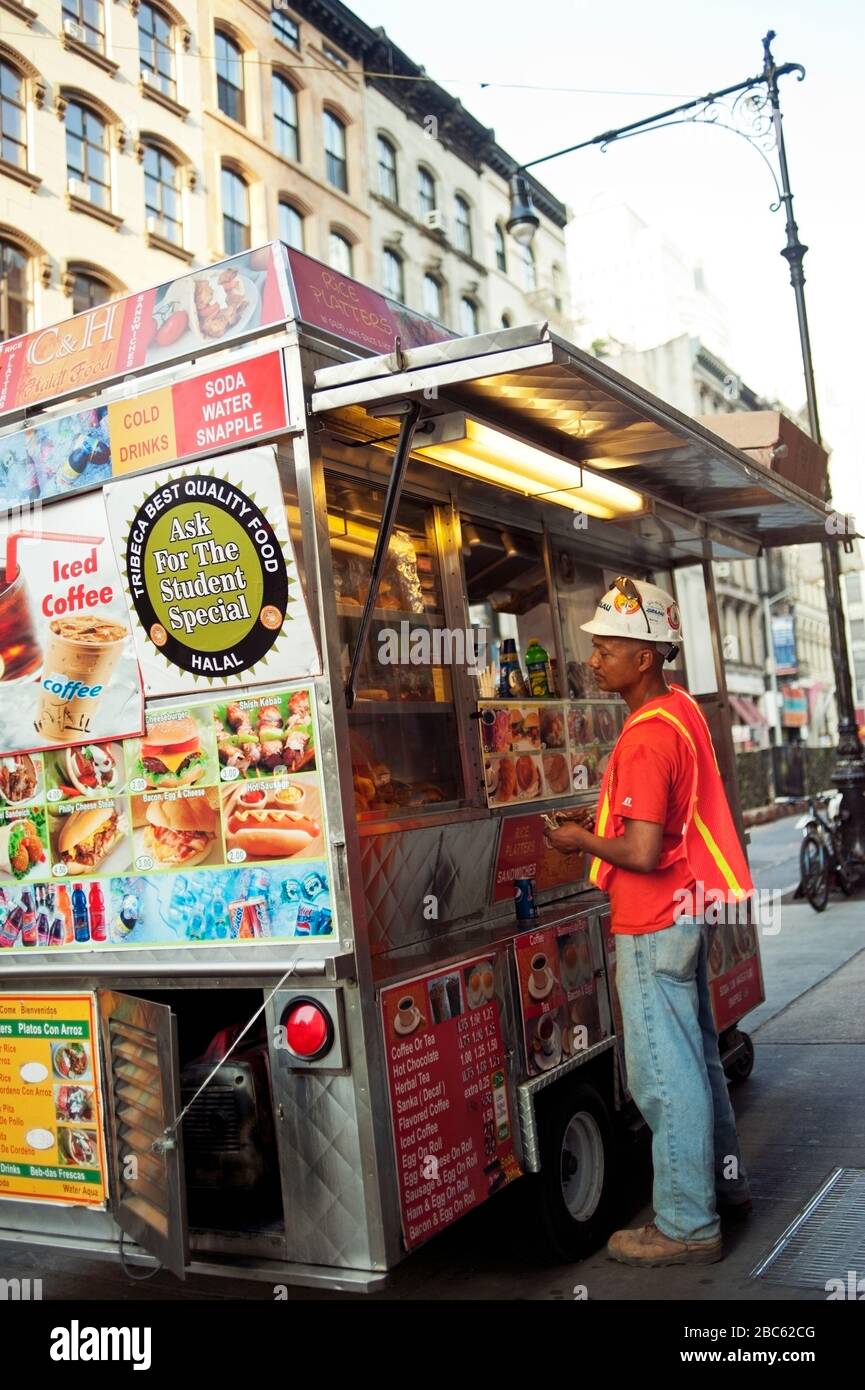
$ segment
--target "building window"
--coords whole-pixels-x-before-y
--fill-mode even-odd
[[[460,332],[467,337],[478,333],[478,311],[477,306],[472,299],[462,296],[460,302]]]
[[[83,198],[104,209],[110,209],[110,184],[108,130],[105,121],[92,110],[76,102],[69,102],[66,112],[67,175],[69,192]]]
[[[3,160],[20,168],[26,168],[27,155],[26,136],[26,109],[24,89],[24,80],[14,67],[3,61],[0,65],[0,154]]]
[[[30,274],[28,258],[17,246],[5,240],[0,240],[0,341],[23,334],[28,330],[30,317],[30,296],[29,292]]]
[[[176,160],[163,150],[153,145],[145,145],[144,155],[145,197],[147,229],[178,246],[182,246],[180,166]]]
[[[384,280],[384,291],[386,295],[401,302],[404,300],[404,282],[403,263],[401,257],[389,248],[385,248],[383,254]]]
[[[345,125],[332,111],[324,110],[324,126],[327,181],[344,192],[348,192]]]
[[[300,157],[296,91],[287,80],[276,72],[272,80],[272,94],[275,129],[275,142],[279,154],[286,158],[298,161]]]
[[[473,255],[473,245],[471,219],[471,210],[465,199],[458,195],[454,199],[455,233],[455,243],[458,249],[468,255]]]
[[[350,66],[348,60],[343,54],[326,44],[322,44],[322,51],[325,57],[330,61],[345,70]]]
[[[303,215],[290,203],[286,201],[279,201],[279,234],[280,240],[295,249],[303,251],[304,247],[304,222]]]
[[[297,22],[281,10],[274,8],[271,15],[272,29],[274,37],[279,41],[295,51],[300,52],[300,31]]]
[[[501,224],[495,223],[495,257],[497,269],[503,273],[507,273],[507,257],[505,236]]]
[[[523,287],[526,292],[534,291],[537,287],[537,269],[533,250],[531,245],[520,246]]]
[[[437,202],[435,181],[430,171],[422,166],[418,167],[418,206],[421,219],[426,219],[427,215],[435,210]]]
[[[346,238],[336,231],[331,231],[329,238],[329,263],[332,268],[346,275],[353,275],[353,248],[351,244]]]
[[[501,326],[504,328],[509,328],[513,326],[513,322],[511,314],[508,312],[504,312],[501,317]]]
[[[424,276],[423,287],[423,313],[429,317],[441,321],[443,317],[443,305],[442,284],[434,275],[428,274]]]
[[[225,114],[241,124],[245,123],[245,108],[242,49],[226,32],[216,30],[215,46],[217,77],[217,100],[219,109]]]
[[[379,191],[381,196],[396,204],[398,199],[397,162],[396,149],[388,139],[380,135],[377,142],[378,160]]]
[[[157,88],[171,98],[176,98],[176,85],[174,71],[174,41],[172,24],[168,17],[154,5],[145,3],[140,6],[138,19],[139,37],[140,67],[146,83]]]
[[[556,311],[561,313],[564,307],[564,303],[562,289],[562,274],[560,266],[554,262],[551,271],[551,276],[553,300],[554,307]]]
[[[101,53],[105,50],[104,6],[101,0],[63,0],[62,9],[65,30],[65,21],[78,25],[83,34],[80,40]],[[73,38],[80,36],[73,33]]]
[[[109,301],[112,297],[112,291],[107,282],[92,274],[83,272],[73,272],[71,293],[73,314],[79,314]]]
[[[246,181],[232,169],[222,166],[221,187],[223,222],[223,243],[226,254],[231,255],[247,249],[251,246],[249,200],[249,193]]]

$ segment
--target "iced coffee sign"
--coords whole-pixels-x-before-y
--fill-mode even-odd
[[[154,696],[304,677],[320,672],[320,663],[300,585],[286,519],[274,448],[263,447],[105,487],[104,494],[110,529],[124,581],[146,693]]]
[[[143,730],[143,705],[139,675],[122,584],[98,497],[66,500],[41,515],[40,525],[26,527],[13,514],[0,523],[0,755],[20,753],[136,735]]]

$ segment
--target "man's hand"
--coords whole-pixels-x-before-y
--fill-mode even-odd
[[[546,843],[551,847],[563,853],[575,853],[587,849],[586,837],[589,832],[584,826],[578,824],[573,820],[569,819],[555,830],[546,830],[544,836]]]
[[[597,810],[596,806],[581,806],[565,810],[558,810],[556,814],[561,822],[575,823],[590,831],[594,830]]]

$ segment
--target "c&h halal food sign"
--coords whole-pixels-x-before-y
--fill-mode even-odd
[[[148,695],[231,684],[245,685],[317,673],[318,659],[298,582],[273,449],[264,448],[224,457],[197,468],[177,469],[106,488],[109,522],[123,573]]]

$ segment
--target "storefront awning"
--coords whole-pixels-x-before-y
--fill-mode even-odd
[[[729,703],[740,723],[752,727],[768,726],[768,721],[754,702],[745,696],[728,693]]]
[[[548,331],[547,325],[527,325],[325,367],[315,372],[314,413],[351,407],[373,408],[382,415],[389,401],[420,399],[431,414],[462,409],[472,416],[639,492],[660,503],[703,520],[708,533],[713,524],[759,547],[826,540],[829,507],[692,420],[593,357]]]

